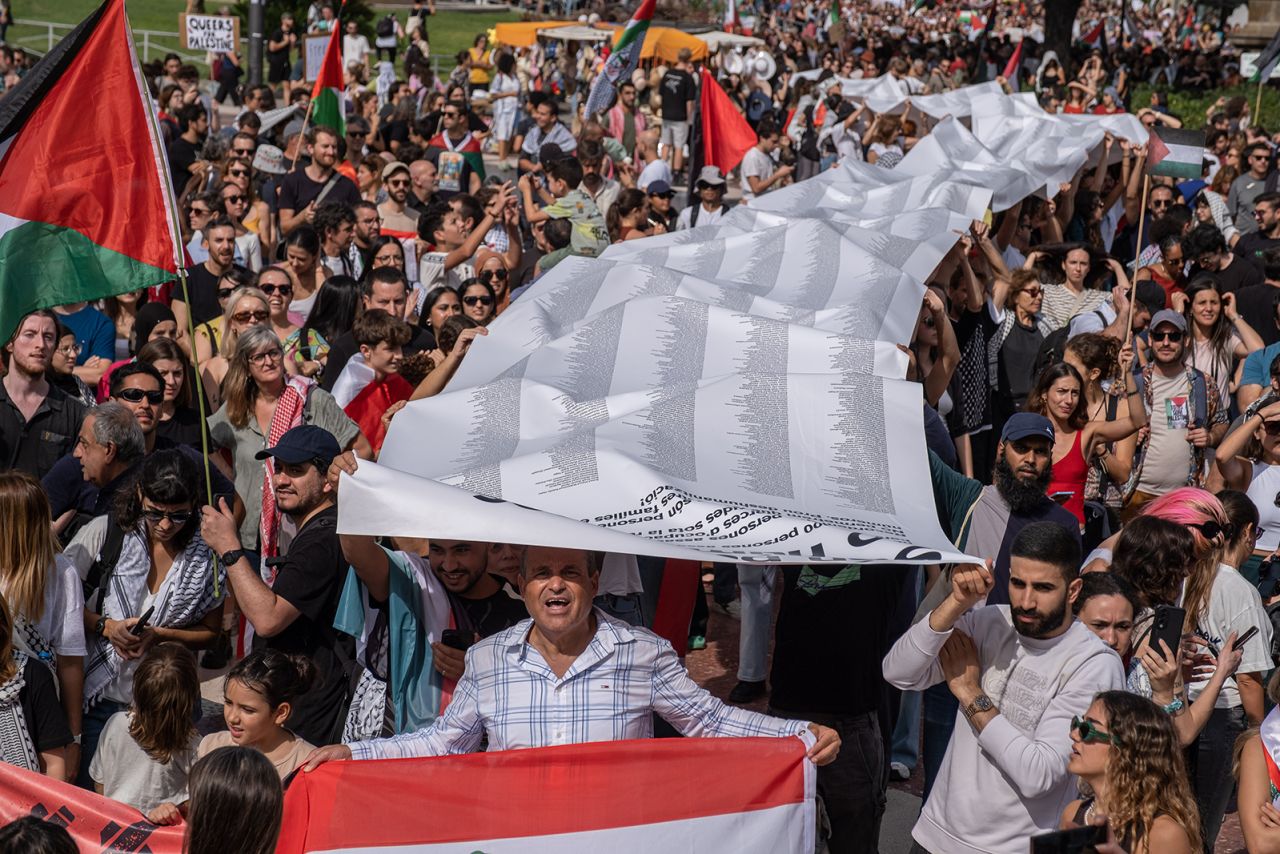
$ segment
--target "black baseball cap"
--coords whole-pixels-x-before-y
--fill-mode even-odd
[[[258,452],[254,459],[263,460],[272,457],[287,464],[300,464],[313,461],[329,463],[343,452],[334,435],[324,429],[313,425],[300,425],[287,431],[275,446]]]

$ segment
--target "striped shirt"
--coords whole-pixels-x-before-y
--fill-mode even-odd
[[[658,713],[685,736],[778,737],[798,735],[807,729],[807,722],[780,719],[727,705],[693,682],[668,641],[645,629],[629,626],[595,609],[598,628],[590,644],[559,679],[527,639],[533,624],[531,618],[480,642],[468,649],[464,674],[445,713],[426,730],[349,745],[354,759],[404,758],[477,752],[486,733],[491,751],[591,742],[648,738],[653,736],[652,713]]]

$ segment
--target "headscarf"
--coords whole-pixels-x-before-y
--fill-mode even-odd
[[[154,328],[160,323],[166,321],[177,321],[174,314],[165,304],[149,302],[138,308],[134,323],[134,343],[133,349],[135,353],[147,343]]]

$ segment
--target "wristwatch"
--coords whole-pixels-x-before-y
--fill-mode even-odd
[[[104,616],[100,616],[95,624],[94,631],[98,637],[103,637],[105,630],[105,626],[108,619]]]
[[[963,713],[968,720],[972,720],[973,716],[979,713],[989,711],[995,708],[994,702],[985,694],[980,694],[969,704],[962,709]]]
[[[229,551],[219,556],[219,560],[224,568],[230,567],[247,554],[244,549],[240,548]]]

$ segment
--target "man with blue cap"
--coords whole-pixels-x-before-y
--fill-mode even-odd
[[[238,526],[225,500],[202,510],[201,535],[223,564],[240,610],[254,629],[254,648],[265,647],[309,657],[317,673],[311,689],[298,697],[286,726],[301,738],[314,744],[329,744],[341,734],[351,670],[354,665],[354,640],[332,628],[347,568],[336,531],[337,511],[328,469],[342,451],[335,437],[323,428],[304,424],[286,431],[275,446],[260,451],[255,457],[274,467],[273,485],[277,507],[297,531],[280,557],[268,560],[261,575],[249,560],[239,539]]]
[[[1038,414],[1022,412],[1013,414],[1004,424],[996,451],[992,485],[986,486],[949,468],[930,451],[930,470],[936,505],[945,532],[960,550],[982,561],[991,560],[992,585],[981,604],[1009,604],[1010,546],[1026,526],[1040,521],[1059,525],[1080,548],[1081,536],[1077,518],[1048,497],[1055,433],[1051,420]],[[923,692],[925,791],[926,798],[939,769],[955,721],[956,701],[944,683]],[[944,571],[922,603],[916,617],[931,612],[952,594],[951,572]]]

